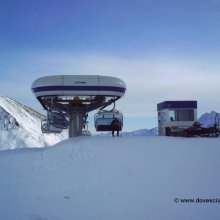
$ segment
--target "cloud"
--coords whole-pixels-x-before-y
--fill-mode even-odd
[[[30,54],[23,56],[19,63],[19,68],[15,65],[7,69],[8,72],[13,72],[15,79],[21,86],[15,87],[15,82],[9,80],[6,85],[1,88],[1,91],[6,94],[8,92],[14,97],[24,96],[25,104],[33,105],[34,101],[34,97],[30,90],[31,84],[36,78],[47,75],[67,74],[86,75],[108,75],[118,77],[124,80],[127,85],[127,91],[124,97],[118,101],[117,107],[123,111],[127,116],[156,116],[156,104],[165,100],[198,100],[199,104],[200,112],[213,110],[220,111],[220,105],[217,98],[219,90],[220,75],[219,77],[220,64],[210,60],[186,58],[159,56],[149,56],[133,58],[126,58],[113,56],[105,54],[87,53],[78,54],[64,53],[40,53],[38,54]],[[15,89],[9,91],[11,85]]]

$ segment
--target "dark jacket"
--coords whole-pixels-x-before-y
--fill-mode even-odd
[[[122,125],[120,121],[116,118],[112,121],[111,126],[113,131],[114,130],[121,130],[122,129]]]

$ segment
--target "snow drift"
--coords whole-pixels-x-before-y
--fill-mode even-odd
[[[201,202],[207,200],[220,199],[220,189],[219,185],[220,179],[219,171],[220,163],[219,157],[220,153],[219,138],[190,138],[160,137],[122,137],[118,138],[102,137],[83,137],[66,140],[53,147],[36,149],[18,149],[11,151],[0,151],[0,192],[1,196],[0,205],[0,219],[41,220],[58,220],[62,219],[69,220],[75,219],[80,220],[133,220],[160,219],[167,220],[174,219],[183,220],[206,219],[218,220],[220,215],[220,203]],[[200,199],[200,203],[193,203],[181,202],[182,199]]]

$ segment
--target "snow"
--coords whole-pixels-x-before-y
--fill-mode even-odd
[[[156,126],[155,128],[149,129],[141,129],[130,131],[124,131],[120,132],[120,136],[124,136],[122,137],[127,136],[154,136],[158,135],[158,130]],[[96,136],[112,136],[112,132],[107,132],[103,133],[103,132],[101,133],[97,133]]]
[[[203,126],[204,127],[209,127],[214,125],[214,123],[217,123],[219,126],[219,113],[215,112],[216,111],[212,111],[209,113],[204,113],[203,116],[202,114],[198,120]]]
[[[52,134],[42,134],[40,129],[41,121],[44,116],[33,110],[5,96],[0,95],[0,193],[1,197],[0,204],[0,219],[45,220],[75,219],[80,220],[110,220],[183,219],[214,219],[219,219],[220,213],[220,189],[219,185],[220,179],[219,171],[220,163],[219,157],[220,153],[219,138],[199,138],[165,137],[156,136],[157,128],[149,129],[142,129],[130,132],[121,132],[122,137],[109,137],[107,132],[104,136],[78,137],[63,141],[67,136],[67,131],[58,135]],[[198,120],[206,126],[210,126],[214,121],[216,112],[203,114]],[[183,203],[180,199],[199,199],[203,202]],[[210,202],[217,198],[219,203]],[[209,202],[203,201],[207,198]]]
[[[62,142],[52,147],[27,149],[29,148],[0,151],[0,193],[1,197],[0,204],[0,218],[7,220],[14,219],[31,220],[58,220],[62,219],[69,220],[75,219],[80,220],[135,220],[158,219],[168,220],[173,219],[213,219],[219,219],[220,213],[220,203],[195,203],[191,204],[174,202],[174,198],[185,199],[207,199],[220,198],[220,189],[219,185],[220,179],[219,171],[220,163],[219,157],[220,153],[219,138],[194,138],[150,136],[146,137],[97,137],[87,137],[73,138]]]
[[[50,146],[55,144],[67,138],[67,132],[63,132],[62,134],[42,134],[41,129],[41,121],[44,117],[44,116],[30,108],[21,104],[6,96],[0,95],[0,150],[11,149],[25,147],[41,147]]]

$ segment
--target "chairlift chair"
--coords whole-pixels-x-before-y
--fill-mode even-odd
[[[50,124],[57,128],[63,129],[67,129],[70,123],[69,121],[69,117],[68,117],[65,115],[58,112],[50,112],[48,115],[48,120]]]
[[[63,129],[55,127],[51,124],[50,123],[48,119],[43,119],[41,122],[41,129],[42,133],[47,133],[45,134],[54,133],[61,133]]]
[[[69,125],[69,118],[67,114],[65,113],[58,112],[53,110],[51,110],[47,112],[47,118],[42,120],[41,123],[41,127],[42,133],[61,133],[63,129],[67,129]]]
[[[120,112],[116,110],[106,111],[107,110],[104,110],[97,112],[94,117],[94,122],[96,130],[97,131],[112,131],[112,127],[111,125],[113,120],[116,118],[121,122],[121,126],[122,125],[120,130],[122,130],[123,124],[123,114]]]

